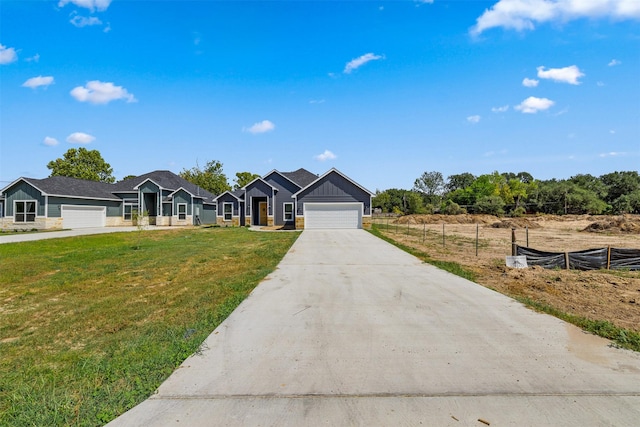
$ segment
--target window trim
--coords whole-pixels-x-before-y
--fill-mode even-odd
[[[134,219],[138,210],[138,203],[127,202],[123,202],[123,220],[128,221],[130,221]],[[127,208],[130,208],[130,212],[127,213]]]
[[[232,221],[233,215],[233,202],[223,202],[223,220],[226,221]],[[229,206],[231,207],[230,212],[226,212],[226,207]],[[227,220],[227,215],[229,215],[228,218]]]
[[[283,203],[283,220],[286,221],[293,221],[294,219],[294,203],[292,202],[287,202]],[[288,214],[287,212],[287,206],[291,206],[291,210]],[[287,215],[291,216],[288,219]]]
[[[14,210],[13,214],[14,219],[14,223],[24,223],[22,224],[30,223],[34,223],[36,219],[37,215],[37,200],[15,200],[14,203]],[[18,220],[18,207],[17,209],[18,204],[22,204],[24,211],[20,214],[23,218],[22,222]],[[33,213],[29,213],[27,209],[27,203],[33,203],[34,208]],[[33,215],[33,219],[29,220],[29,215]]]
[[[177,203],[177,212],[178,220],[186,220],[187,218],[187,203]],[[184,207],[184,212],[181,212],[181,207]]]

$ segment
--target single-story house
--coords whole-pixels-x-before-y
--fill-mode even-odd
[[[261,177],[256,179],[244,187],[245,215],[246,220],[250,225],[289,226],[299,229],[344,228],[368,228],[371,224],[371,205],[372,193],[334,168],[320,176],[314,174],[304,169],[299,169],[293,172],[281,172],[274,170]]]
[[[52,229],[134,225],[136,212],[145,212],[150,225],[184,225],[217,224],[223,226],[287,226],[298,229],[331,228],[368,228],[371,223],[371,203],[372,193],[336,169],[331,169],[320,177],[302,168],[292,172],[281,172],[274,170],[251,182],[241,189],[214,195],[169,171],[156,171],[112,184],[56,176],[43,179],[19,178],[0,191],[0,225],[5,229]]]
[[[42,179],[20,178],[1,190],[4,201],[4,209],[1,226],[6,229],[55,229],[134,225],[136,212],[144,212],[150,225],[184,225],[216,223],[214,195],[187,181],[172,172],[159,170],[112,184],[58,176],[54,176]]]

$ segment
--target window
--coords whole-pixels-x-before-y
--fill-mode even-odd
[[[14,218],[14,222],[35,222],[36,212],[36,201],[16,201],[15,204]]]
[[[284,220],[287,221],[292,221],[293,219],[293,208],[294,204],[292,203],[284,203]]]
[[[125,202],[123,206],[123,219],[129,221],[127,220],[132,220],[137,213],[138,208],[137,204],[129,203]]]
[[[181,220],[186,220],[187,210],[187,205],[183,203],[181,203],[177,205],[178,215],[178,219]]]
[[[223,205],[223,209],[224,221],[230,221],[232,220],[233,210],[233,203],[229,202],[225,202]]]

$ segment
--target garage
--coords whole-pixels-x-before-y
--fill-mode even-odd
[[[304,229],[355,229],[362,228],[362,213],[363,207],[362,203],[304,203]]]
[[[63,205],[61,208],[61,213],[63,221],[63,228],[68,229],[100,227],[104,227],[106,222],[106,207],[92,206],[67,206]]]

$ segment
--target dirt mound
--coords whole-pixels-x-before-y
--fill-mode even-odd
[[[490,224],[497,221],[499,218],[491,215],[475,215],[467,214],[453,215],[431,214],[414,214],[410,215],[406,215],[398,218],[397,221],[400,224],[443,224],[441,223],[450,224]]]
[[[593,222],[581,231],[590,232],[624,233],[640,234],[640,217],[622,216],[620,217],[609,217]]]
[[[493,228],[527,228],[531,229],[540,228],[543,227],[537,222],[532,221],[526,218],[510,218],[504,219],[493,223],[489,225]]]

